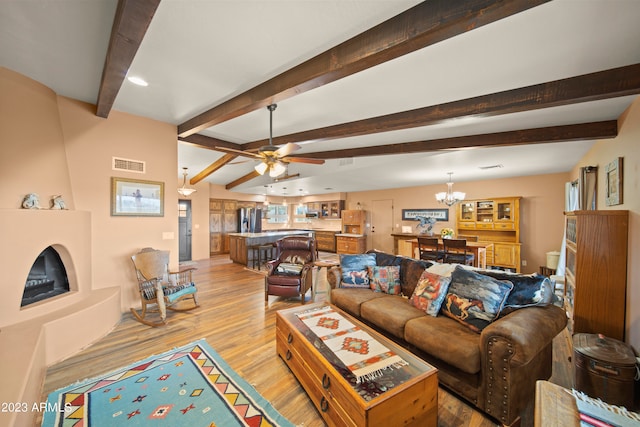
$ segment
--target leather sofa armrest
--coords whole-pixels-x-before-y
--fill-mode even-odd
[[[332,290],[340,287],[342,272],[341,268],[339,266],[335,266],[328,269],[327,270],[327,280]]]
[[[566,313],[561,308],[552,305],[543,307],[530,307],[517,310],[495,321],[484,329],[481,334],[480,347],[482,377],[478,397],[477,406],[506,425],[516,424],[527,406],[535,398],[535,384],[538,379],[548,379],[552,372],[552,351],[553,339],[566,327],[567,321]]]
[[[482,331],[481,338],[481,350],[487,350],[492,338],[499,338],[508,342],[513,346],[514,354],[510,363],[525,364],[538,354],[540,350],[549,345],[558,334],[566,327],[567,321],[566,313],[559,307],[551,305],[540,307],[529,307],[517,310],[493,322]]]

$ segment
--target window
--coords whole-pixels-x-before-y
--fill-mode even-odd
[[[301,204],[296,205],[294,209],[294,223],[305,223],[308,221],[306,217],[307,210],[307,206],[305,204],[299,203]]]
[[[274,204],[270,204],[267,209],[267,223],[273,224],[280,223],[288,223],[288,206],[286,205]]]

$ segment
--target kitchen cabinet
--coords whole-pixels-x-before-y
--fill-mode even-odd
[[[363,254],[366,250],[366,236],[360,235],[355,236],[351,236],[343,234],[336,235],[336,252],[339,254]]]
[[[340,200],[338,201],[330,201],[320,202],[320,209],[319,213],[320,217],[325,218],[336,218],[334,219],[340,218],[342,209],[344,209],[344,200]]]
[[[336,252],[336,235],[337,231],[315,230],[315,234],[317,246],[318,250],[330,252]]]

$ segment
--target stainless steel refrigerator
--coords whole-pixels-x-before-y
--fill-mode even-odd
[[[262,210],[255,208],[239,208],[238,211],[238,232],[244,232],[257,233],[261,232],[261,228]]]

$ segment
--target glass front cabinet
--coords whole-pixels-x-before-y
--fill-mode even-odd
[[[457,205],[457,236],[466,237],[483,242],[494,243],[487,250],[487,265],[500,268],[519,272],[521,263],[519,232],[519,209],[520,197],[505,197],[488,199],[466,200]]]

